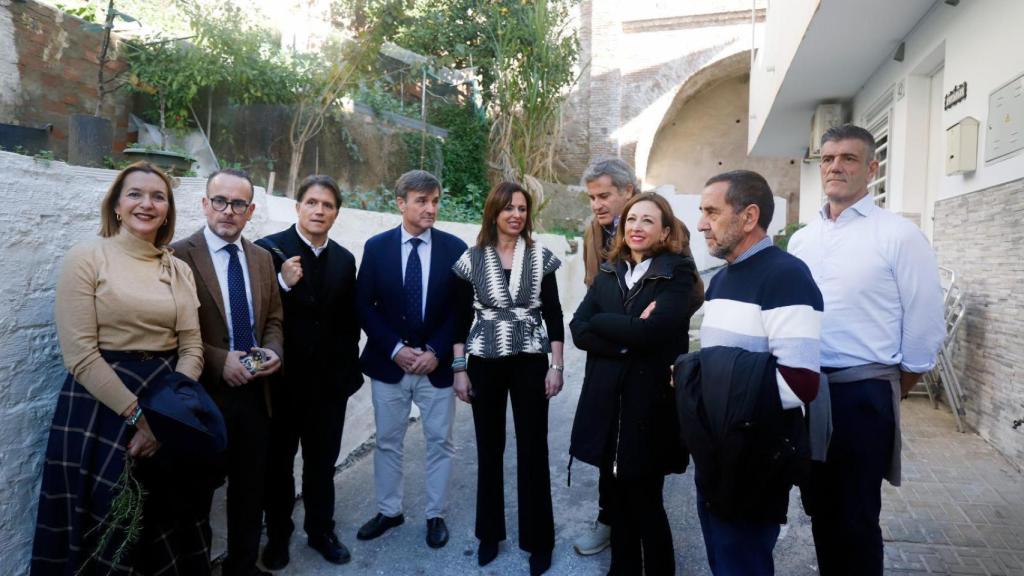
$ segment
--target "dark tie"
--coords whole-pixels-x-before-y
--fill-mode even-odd
[[[423,241],[418,238],[411,238],[409,242],[412,249],[407,262],[404,281],[404,289],[406,301],[406,317],[412,333],[418,336],[422,327],[422,270],[420,258],[418,252],[418,247]],[[420,342],[413,342],[414,345],[420,345]]]
[[[243,272],[237,253],[239,247],[234,244],[227,244],[224,249],[228,251],[230,257],[228,267],[228,287],[230,303],[230,311],[232,326],[233,346],[234,350],[248,351],[255,345],[250,316]]]

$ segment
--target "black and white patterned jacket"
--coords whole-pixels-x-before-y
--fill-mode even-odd
[[[542,323],[541,306],[541,286],[544,276],[557,270],[562,263],[553,253],[536,242],[530,248],[520,237],[515,246],[510,279],[506,282],[499,255],[493,246],[468,248],[453,266],[453,272],[473,286],[475,315],[466,342],[466,353],[485,358],[505,357],[523,353],[546,353],[550,351],[550,343]]]

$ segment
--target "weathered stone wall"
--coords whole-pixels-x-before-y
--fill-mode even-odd
[[[636,167],[641,178],[645,177],[647,160],[655,134],[665,121],[671,105],[690,78],[706,68],[750,49],[751,3],[731,0],[705,0],[682,3],[642,1],[635,6],[612,0],[584,0],[580,8],[579,30],[583,71],[564,108],[566,129],[557,154],[565,167],[560,176],[564,182],[576,183],[586,165],[592,158],[605,155],[619,156]],[[764,17],[759,1],[758,18]]]
[[[1013,421],[1024,417],[1024,229],[1020,226],[1024,217],[1024,178],[1001,185],[941,201],[935,204],[934,243],[940,265],[953,269],[965,294],[967,307],[965,318],[959,332],[954,363],[966,395],[965,408],[969,425],[1019,467],[1024,469],[1024,428],[1013,430]]]
[[[654,138],[646,173],[645,185],[652,187],[667,185],[674,186],[678,194],[700,194],[705,181],[713,175],[729,170],[744,169],[756,171],[766,178],[774,194],[787,200],[787,212],[783,222],[792,223],[798,221],[800,173],[797,159],[750,157],[746,153],[749,77],[743,73],[714,81],[693,95],[679,95],[685,102],[671,108],[662,127]]]
[[[404,136],[409,130],[392,124],[376,115],[353,109],[327,118],[322,130],[305,145],[300,176],[316,173],[327,174],[335,178],[345,190],[373,190],[382,184],[391,189],[400,174],[412,167]],[[256,182],[266,184],[269,171],[276,171],[275,193],[284,194],[292,154],[289,134],[293,108],[281,105],[257,105],[235,106],[222,103],[215,106],[211,135],[212,144],[223,165],[238,163],[251,172]]]
[[[51,124],[50,148],[57,158],[67,158],[68,117],[73,114],[94,114],[98,96],[97,83],[99,54],[102,43],[102,28],[66,14],[61,10],[30,0],[23,2],[0,1],[0,122],[35,127]],[[114,150],[123,150],[128,126],[129,98],[123,90],[106,96],[100,115],[111,121],[114,131]],[[125,62],[116,58],[116,37],[109,55],[108,76],[115,74],[126,66]],[[9,45],[13,38],[13,51]]]
[[[5,239],[0,255],[5,270],[0,287],[0,488],[0,575],[26,574],[34,530],[41,464],[56,397],[65,376],[52,317],[55,282],[62,258],[69,246],[94,237],[99,227],[98,206],[116,173],[109,170],[76,167],[0,151],[0,227]],[[400,223],[399,215],[343,209],[330,235],[360,259],[366,238]],[[560,236],[540,235],[539,240],[564,260],[558,279],[564,313],[569,317],[583,295],[581,256],[571,253],[568,242]],[[284,229],[295,221],[294,201],[269,196],[259,187],[255,194],[256,211],[244,234],[252,239]],[[187,236],[204,225],[200,200],[205,191],[202,178],[182,178],[174,193],[178,210],[176,238]],[[350,399],[341,458],[367,440],[374,431],[368,385]],[[472,243],[479,229],[476,225],[439,223],[439,227]]]

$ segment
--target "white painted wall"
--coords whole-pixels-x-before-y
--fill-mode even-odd
[[[760,136],[769,112],[811,21],[818,9],[821,0],[784,0],[770,3],[763,29],[763,36],[758,39],[758,49],[751,66],[751,84],[749,114],[748,150],[752,149]]]
[[[927,116],[919,109],[931,87],[915,75],[927,75],[934,68],[936,51],[945,60],[943,93],[949,92],[957,83],[968,82],[967,99],[942,113],[941,123],[944,130],[968,115],[979,121],[978,169],[973,173],[940,177],[936,199],[940,200],[997,185],[1024,176],[1024,153],[986,166],[984,160],[984,136],[988,113],[988,101],[991,91],[1024,73],[1024,52],[1020,48],[1021,23],[1024,19],[1024,2],[1013,0],[986,0],[960,3],[956,8],[940,4],[929,13],[907,37],[904,63],[886,60],[867,81],[854,100],[852,117],[856,120],[886,90],[903,81],[909,106],[895,106],[895,118],[902,128],[893,144],[894,149],[923,150],[927,141]],[[916,178],[894,179],[890,189],[895,196],[917,197],[914,186],[925,186],[926,179]],[[913,171],[916,167],[910,164],[907,169]]]
[[[114,177],[115,171],[70,166],[60,162],[47,162],[0,151],[0,229],[5,239],[0,251],[4,272],[0,287],[0,488],[0,574],[24,574],[27,570],[35,522],[41,463],[55,400],[65,376],[52,316],[55,280],[64,252],[74,244],[94,237],[99,227],[99,203]],[[344,209],[330,235],[361,259],[363,242],[373,234],[398,225],[400,216]],[[568,253],[570,244],[561,236],[541,235],[537,239],[564,260],[558,276],[564,314],[569,319],[584,293],[581,255]],[[244,234],[251,239],[282,230],[295,220],[293,201],[269,196],[257,187],[255,198],[257,209]],[[178,214],[177,239],[189,235],[204,224],[200,201],[204,191],[204,179],[183,177],[174,193]],[[373,425],[369,389],[367,385],[349,401],[341,459],[373,433]],[[472,243],[478,230],[476,225],[441,223],[437,226]]]

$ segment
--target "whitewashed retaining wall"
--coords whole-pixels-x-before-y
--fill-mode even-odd
[[[72,245],[95,236],[99,226],[99,204],[115,175],[114,171],[70,166],[60,162],[49,162],[0,151],[0,262],[3,266],[0,281],[0,575],[26,574],[34,529],[42,458],[56,397],[64,376],[53,320],[54,286],[63,254]],[[330,235],[361,259],[363,242],[372,235],[398,225],[400,216],[344,209]],[[543,235],[538,239],[565,261],[558,278],[564,311],[569,318],[583,294],[581,255],[569,253],[569,245],[563,237]],[[251,240],[283,229],[295,222],[294,202],[267,196],[261,188],[256,191],[257,210],[245,233]],[[178,214],[177,239],[189,235],[204,224],[200,201],[204,191],[204,179],[183,178],[174,193]],[[372,409],[367,385],[349,401],[341,459],[373,433]],[[479,228],[474,225],[442,223],[437,226],[472,243]]]

